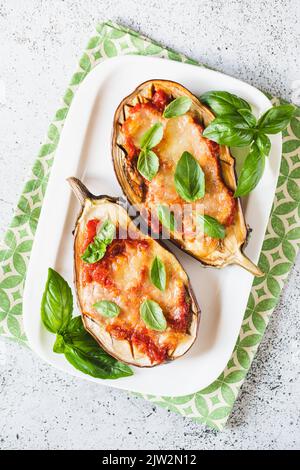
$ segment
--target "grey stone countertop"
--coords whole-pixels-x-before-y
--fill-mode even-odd
[[[299,79],[299,37],[300,5],[298,0],[200,0],[151,0],[126,0],[122,1],[98,0],[0,0],[0,84],[5,93],[0,106],[0,184],[1,238],[11,218],[23,184],[51,119],[75,67],[76,61],[98,21],[110,19],[123,23],[216,69],[242,79],[262,89],[289,99],[293,80]],[[300,261],[299,257],[287,283],[225,430],[221,434],[127,393],[72,378],[43,363],[33,352],[1,338],[0,389],[0,449],[89,449],[280,449],[295,449],[300,447],[299,413],[300,393],[299,370],[300,357],[299,348]]]

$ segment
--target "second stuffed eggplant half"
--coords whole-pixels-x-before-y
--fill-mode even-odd
[[[152,80],[142,84],[130,95],[121,102],[115,113],[112,146],[113,162],[116,175],[124,193],[131,204],[138,206],[153,231],[161,233],[163,226],[167,226],[172,241],[205,265],[221,268],[231,264],[238,264],[257,276],[263,275],[258,267],[242,253],[247,237],[247,229],[239,200],[233,197],[236,186],[234,160],[228,148],[217,144],[203,137],[203,130],[214,118],[214,114],[181,84],[164,80]],[[184,219],[181,215],[185,211]]]
[[[122,207],[118,199],[107,196],[93,196],[77,178],[69,178],[69,182],[82,207],[75,229],[74,251],[75,255],[75,283],[79,307],[81,311],[85,328],[109,354],[125,363],[142,367],[152,367],[182,356],[191,346],[196,338],[200,313],[197,303],[191,289],[186,272],[173,254],[156,241],[141,232],[130,218],[126,209]]]

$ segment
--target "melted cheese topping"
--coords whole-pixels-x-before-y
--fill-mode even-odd
[[[148,355],[151,362],[163,362],[176,348],[180,342],[190,338],[189,329],[191,318],[190,300],[186,288],[187,278],[185,273],[174,256],[149,237],[145,236],[135,228],[130,230],[135,235],[134,239],[115,239],[108,247],[105,255],[99,262],[92,264],[86,263],[80,258],[86,247],[93,239],[100,222],[108,216],[96,211],[97,218],[89,219],[84,216],[76,238],[76,256],[75,260],[77,277],[77,286],[81,307],[84,314],[92,318],[114,338],[127,340],[131,342],[139,353]],[[160,305],[167,320],[167,328],[163,333],[149,329],[140,317],[140,304],[147,299],[154,300]],[[155,256],[159,256],[165,266],[167,277],[167,285],[165,291],[161,291],[152,284],[150,278],[150,269]],[[99,300],[108,300],[116,303],[122,310],[116,318],[107,318],[101,315],[93,306]],[[123,225],[125,220],[123,216]]]
[[[195,220],[195,213],[206,214],[216,219],[225,226],[232,224],[235,207],[235,201],[230,190],[226,186],[222,180],[218,158],[218,146],[202,136],[202,127],[195,120],[193,114],[189,112],[182,116],[169,119],[163,118],[162,113],[150,103],[136,105],[130,112],[130,115],[124,123],[122,127],[125,149],[129,152],[129,144],[132,156],[132,144],[137,150],[137,156],[139,152],[141,136],[156,122],[161,122],[164,129],[163,138],[159,144],[153,149],[159,158],[160,166],[158,172],[151,182],[146,182],[145,206],[156,215],[158,204],[178,205],[182,214],[182,207],[188,204],[194,217],[188,217],[184,220],[182,233],[176,233],[176,238],[185,242],[185,247],[205,258],[218,246],[219,241],[205,235],[201,231],[196,233]],[[200,165],[205,175],[205,193],[204,197],[190,204],[180,198],[176,191],[174,181],[174,174],[177,163],[184,151],[191,153]],[[178,210],[175,206],[174,214]]]

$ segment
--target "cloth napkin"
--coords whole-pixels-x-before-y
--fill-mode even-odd
[[[278,302],[282,288],[295,259],[300,240],[300,221],[299,210],[300,188],[300,108],[283,135],[282,159],[275,197],[260,257],[259,265],[265,274],[263,278],[255,278],[252,287],[239,336],[231,357],[225,369],[219,377],[206,388],[190,395],[177,397],[141,395],[146,399],[160,406],[220,430],[224,427],[268,323],[271,314]],[[94,67],[107,58],[130,54],[156,56],[171,60],[200,65],[196,62],[172,50],[165,48],[129,29],[110,22],[97,25],[95,36],[91,37],[79,62],[78,68],[72,77],[67,90],[48,130],[47,138],[41,147],[28,180],[25,185],[14,215],[0,251],[0,334],[24,344],[27,343],[22,321],[22,296],[27,266],[51,168],[62,129],[74,96],[79,86]],[[284,103],[280,98],[268,96],[274,104]]]

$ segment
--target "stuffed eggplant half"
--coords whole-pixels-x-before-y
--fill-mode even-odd
[[[234,160],[227,147],[218,145],[202,136],[203,130],[214,118],[212,112],[184,87],[177,83],[163,80],[152,80],[142,84],[130,95],[121,102],[115,113],[112,143],[113,162],[116,175],[124,193],[131,204],[138,206],[151,229],[161,234],[162,230],[167,227],[172,241],[204,264],[220,268],[230,264],[240,265],[255,275],[262,275],[261,271],[241,252],[247,238],[247,229],[239,200],[233,196],[236,185],[236,178],[234,168]]]
[[[69,182],[82,207],[81,212],[76,224],[74,246],[75,282],[77,297],[85,328],[109,354],[126,363],[142,367],[152,367],[177,358],[186,353],[196,339],[200,312],[190,286],[187,275],[175,256],[159,243],[141,232],[130,218],[127,211],[120,203],[118,199],[105,196],[94,197],[81,182],[75,178],[69,178]]]

